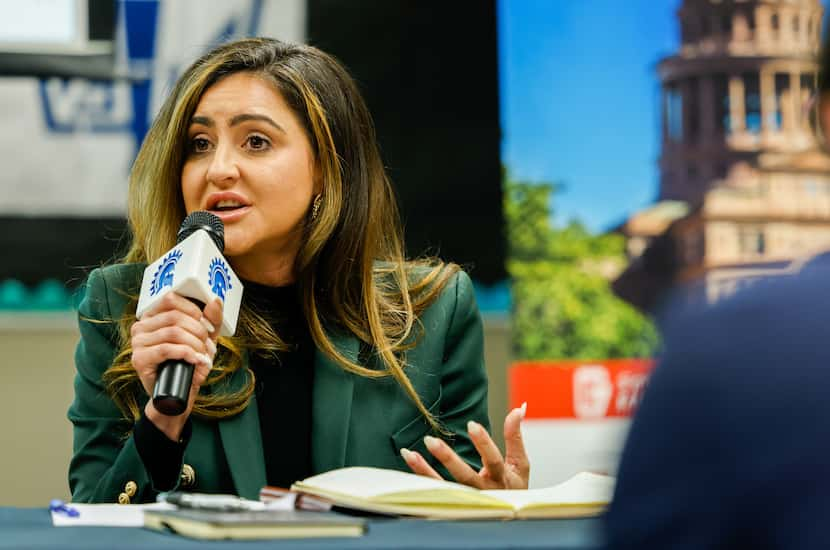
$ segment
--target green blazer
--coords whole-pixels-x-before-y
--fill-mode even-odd
[[[69,482],[74,502],[152,502],[157,494],[132,439],[132,421],[125,419],[104,389],[102,374],[112,363],[116,349],[116,326],[111,321],[122,316],[129,295],[137,296],[144,264],[121,264],[94,270],[89,276],[79,308],[80,339],[76,352],[75,397],[67,413],[74,430],[73,456],[69,468]],[[345,372],[321,352],[315,354],[312,417],[312,465],[314,474],[346,466],[372,466],[410,471],[398,453],[401,447],[416,449],[429,459],[422,440],[431,430],[410,400],[392,378],[371,379]],[[487,383],[483,360],[483,338],[481,321],[469,277],[460,271],[419,319],[425,331],[417,346],[407,352],[407,373],[426,406],[456,436],[449,442],[460,456],[478,470],[481,461],[466,433],[466,422],[473,419],[489,429],[487,410]],[[195,481],[186,487],[189,491],[233,493],[256,500],[260,488],[267,483],[257,405],[253,400],[243,412],[231,418],[216,421],[193,417],[192,436],[184,454],[183,470],[195,473]],[[350,335],[330,335],[340,352],[370,367],[375,358],[363,359],[358,340]],[[227,382],[233,389],[245,383],[247,369],[240,369]]]

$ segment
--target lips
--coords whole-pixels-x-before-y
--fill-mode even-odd
[[[206,203],[206,209],[210,211],[224,211],[249,206],[250,202],[243,196],[232,192],[223,192],[221,193],[214,193],[208,196]]]
[[[246,213],[250,208],[250,203],[244,196],[231,192],[223,192],[209,195],[207,199],[205,209],[219,217],[225,222],[233,221]]]

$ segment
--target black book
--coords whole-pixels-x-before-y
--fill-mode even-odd
[[[330,512],[314,512],[298,510],[275,510],[223,512],[208,510],[186,509],[174,510],[146,510],[144,516],[144,525],[148,528],[177,534],[198,539],[237,539],[241,540],[295,538],[345,537],[359,537],[365,533],[367,523],[363,519]]]

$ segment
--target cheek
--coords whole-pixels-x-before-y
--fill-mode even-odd
[[[296,160],[294,173],[295,191],[302,202],[309,202],[314,194],[319,191],[316,188],[314,170],[314,165],[308,156],[302,156]]]
[[[283,162],[267,167],[258,172],[256,179],[261,184],[259,187],[260,199],[270,203],[276,203],[283,207],[287,207],[292,210],[305,208],[309,203],[314,192],[313,178],[304,158],[295,156],[288,162]]]
[[[187,211],[189,212],[196,208],[199,202],[200,186],[196,177],[195,170],[191,167],[185,166],[182,171],[180,186],[182,195]]]

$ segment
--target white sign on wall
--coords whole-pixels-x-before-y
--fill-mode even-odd
[[[46,48],[57,45],[72,45],[81,39],[81,30],[86,27],[86,13],[81,13],[78,0],[30,0],[24,3],[17,0],[0,0],[0,45],[5,51],[18,47],[30,50],[35,47]]]
[[[306,0],[120,0],[116,33],[116,71],[139,79],[98,82],[81,79],[0,78],[0,216],[110,217],[124,215],[128,172],[140,139],[178,75],[197,57],[215,45],[229,39],[255,35],[270,36],[292,42],[302,42],[305,38]]]

